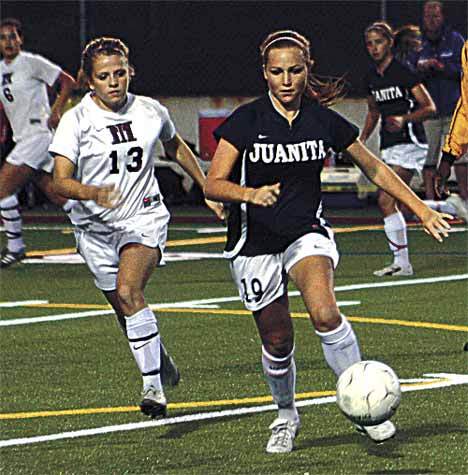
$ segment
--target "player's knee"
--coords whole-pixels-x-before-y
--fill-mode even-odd
[[[394,200],[387,195],[383,193],[380,193],[378,197],[378,205],[379,207],[385,215],[391,214],[395,207],[395,203]]]
[[[134,286],[126,284],[119,284],[117,290],[117,294],[120,302],[122,306],[126,311],[127,314],[132,314],[144,305],[144,298],[142,292]]]
[[[342,321],[341,315],[339,309],[335,304],[330,306],[321,306],[314,309],[311,314],[311,319],[316,330],[320,332],[327,332],[332,331],[339,327]]]
[[[290,354],[294,346],[294,342],[292,334],[276,331],[272,331],[267,334],[262,336],[262,340],[264,349],[271,355],[275,357],[284,357],[289,354]]]

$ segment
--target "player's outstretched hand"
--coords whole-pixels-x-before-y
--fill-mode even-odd
[[[448,238],[448,232],[451,228],[449,224],[445,219],[453,219],[453,216],[445,213],[440,213],[427,207],[427,208],[423,214],[420,218],[424,227],[424,231],[438,241],[442,242],[444,238]]]
[[[277,183],[273,185],[267,185],[260,188],[253,189],[249,196],[249,202],[255,205],[266,207],[273,206],[277,201],[280,194],[280,183]]]
[[[205,202],[208,207],[209,208],[213,211],[218,218],[218,219],[223,220],[225,219],[225,211],[224,206],[222,203],[206,199],[205,198]]]
[[[103,207],[111,209],[117,208],[120,204],[121,199],[121,195],[120,190],[116,189],[114,185],[105,185],[107,186],[98,187],[96,198],[95,200],[97,204]]]

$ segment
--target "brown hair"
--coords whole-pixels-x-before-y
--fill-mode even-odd
[[[81,71],[86,75],[87,79],[91,78],[93,66],[93,61],[97,56],[102,54],[110,56],[113,55],[120,55],[128,60],[129,56],[129,49],[121,39],[106,37],[100,37],[89,42],[83,50],[81,58]]]
[[[308,70],[307,84],[305,94],[310,98],[315,100],[324,105],[330,105],[336,102],[344,96],[345,82],[343,78],[323,77],[312,74],[311,70],[314,66],[314,62],[310,55],[310,42],[306,37],[292,30],[281,30],[270,33],[260,45],[260,51],[263,67],[267,65],[269,51],[274,48],[299,47],[302,53]]]
[[[0,21],[0,28],[8,26],[15,28],[20,38],[23,39],[23,35],[22,26],[21,22],[17,19],[15,18],[6,18]]]
[[[395,33],[394,37],[394,41],[395,57],[401,61],[405,61],[408,57],[408,55],[416,51],[414,42],[421,39],[421,30],[419,26],[411,24],[407,24],[399,28]]]

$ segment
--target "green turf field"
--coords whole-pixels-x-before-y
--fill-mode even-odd
[[[303,303],[294,293],[290,299],[296,334],[297,392],[303,426],[293,453],[286,455],[267,455],[268,426],[275,417],[261,371],[259,339],[251,318],[237,299],[226,262],[219,258],[189,259],[186,253],[221,253],[223,233],[212,224],[177,224],[171,225],[167,250],[173,260],[155,273],[146,291],[148,303],[162,305],[158,312],[162,336],[183,375],[178,387],[166,390],[170,403],[168,418],[154,422],[137,412],[141,380],[127,344],[84,264],[71,264],[73,257],[46,256],[8,270],[1,271],[0,394],[0,473],[5,474],[299,474],[468,474],[467,409],[468,353],[462,350],[468,338],[468,240],[465,228],[458,224],[444,244],[437,243],[416,226],[409,231],[414,277],[376,279],[371,272],[389,262],[383,230],[338,225],[334,227],[342,258],[336,274],[337,299],[352,322],[361,344],[364,359],[377,359],[392,365],[402,381],[404,399],[394,419],[399,431],[395,439],[378,446],[357,434],[329,397],[334,395],[335,379],[323,360],[319,341],[305,315]],[[64,250],[75,245],[69,226],[41,224],[25,231],[29,251]]]

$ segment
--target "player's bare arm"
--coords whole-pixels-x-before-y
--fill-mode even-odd
[[[377,125],[380,118],[380,113],[377,106],[373,96],[368,96],[367,99],[368,107],[368,111],[366,117],[364,126],[360,135],[360,140],[365,143],[375,129]]]
[[[418,84],[412,88],[411,91],[418,104],[418,108],[413,112],[399,116],[391,116],[387,117],[385,125],[386,129],[391,132],[395,132],[401,130],[407,122],[421,122],[425,120],[436,113],[436,107],[432,99],[424,85]]]
[[[76,86],[76,83],[73,77],[67,73],[62,71],[57,79],[56,84],[59,88],[59,93],[51,109],[51,114],[48,120],[48,127],[51,129],[55,129],[59,122],[63,112],[65,106],[73,90]]]
[[[207,178],[204,190],[206,198],[227,202],[245,202],[260,206],[271,206],[275,204],[280,193],[280,184],[276,183],[272,185],[268,185],[258,188],[245,187],[232,182],[229,177],[239,156],[239,151],[232,144],[225,140],[221,139],[216,150]]]
[[[119,205],[120,197],[120,193],[113,185],[97,186],[85,185],[73,178],[75,166],[67,157],[55,155],[54,178],[54,184],[56,191],[67,198],[79,200],[93,200],[99,205],[108,208],[115,208]]]
[[[203,191],[206,179],[205,175],[199,164],[197,159],[191,150],[182,138],[177,134],[170,140],[163,143],[164,148],[167,155],[178,163],[198,185]],[[207,205],[216,215],[220,219],[224,219],[224,209],[223,204],[209,200],[205,200]]]
[[[452,216],[444,213],[439,213],[427,207],[424,203],[385,163],[380,160],[371,152],[358,140],[351,145],[347,149],[354,161],[367,177],[379,187],[410,208],[416,214],[423,224],[425,232],[434,237],[437,241],[442,242],[442,237],[448,237],[448,232],[450,226],[445,219],[452,219]]]

